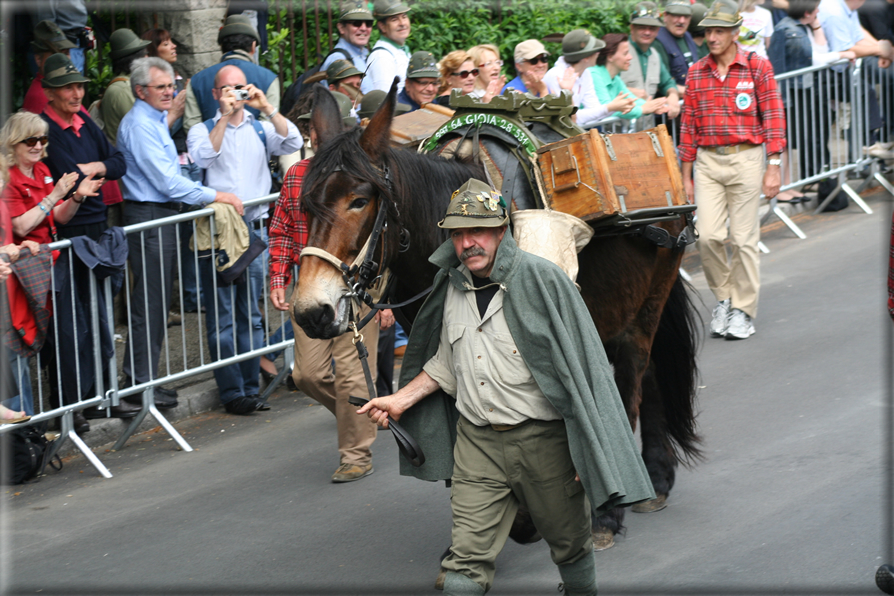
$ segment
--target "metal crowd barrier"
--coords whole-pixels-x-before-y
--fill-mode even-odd
[[[207,356],[206,317],[219,327],[219,313],[202,316],[200,307],[194,323],[184,310],[184,264],[198,268],[198,256],[186,248],[185,239],[194,231],[198,217],[212,216],[211,227],[214,232],[213,209],[208,208],[123,228],[129,236],[159,228],[162,242],[167,234],[176,246],[176,270],[181,326],[178,334],[166,326],[159,361],[159,375],[144,383],[125,388],[118,387],[119,353],[124,345],[114,340],[114,355],[104,363],[97,340],[92,347],[93,389],[81,386],[80,360],[75,359],[77,399],[69,404],[59,405],[63,391],[61,375],[44,378],[45,358],[40,353],[28,362],[18,357],[10,367],[18,383],[25,374],[34,381],[34,415],[27,425],[61,417],[60,438],[52,444],[54,454],[65,440],[71,440],[105,478],[112,475],[74,431],[72,415],[77,410],[117,406],[121,398],[143,392],[141,412],[131,420],[114,445],[114,450],[122,447],[150,413],[183,450],[192,451],[191,447],[156,408],[153,398],[155,387],[277,351],[285,351],[284,367],[264,393],[265,398],[290,371],[293,363],[293,340],[284,338],[271,344],[271,333],[291,323],[287,315],[270,307],[268,269],[264,258],[263,279],[257,297],[249,293],[249,300],[262,301],[264,328],[262,345],[255,345],[250,336],[248,351],[217,361]],[[817,209],[817,213],[842,191],[868,214],[871,210],[858,194],[874,180],[894,195],[894,189],[880,173],[880,159],[864,153],[863,147],[893,141],[890,118],[894,113],[894,69],[879,70],[872,60],[859,60],[852,64],[845,61],[826,66],[807,68],[776,76],[786,109],[788,143],[784,161],[785,175],[782,191],[837,176],[837,187]],[[95,340],[99,337],[101,316],[114,336],[116,319],[110,277],[99,283],[91,273],[89,283],[90,331]],[[603,132],[620,133],[635,129],[637,122],[611,117],[596,124]],[[142,299],[148,308],[146,297],[133,296],[129,283],[130,266],[128,262],[122,289],[129,323],[134,300]],[[802,239],[807,237],[777,204],[775,198],[770,201],[770,210]],[[861,186],[855,190],[845,183],[848,174],[859,173],[865,176]],[[49,358],[57,363],[73,356],[60,350],[58,340]],[[272,194],[245,202],[246,207],[271,203],[278,195]],[[71,241],[65,240],[50,245],[53,250],[72,252]],[[53,336],[59,338],[59,324],[55,317],[50,321]],[[667,126],[677,146],[679,126]],[[128,323],[128,339],[133,370],[133,340]],[[68,260],[68,275],[74,276],[74,254]],[[9,432],[20,425],[0,425],[0,434]],[[99,313],[99,295],[105,298],[105,312]],[[74,329],[89,322],[73,318]],[[56,277],[52,278],[51,295],[55,301]],[[64,299],[76,300],[74,286]],[[105,379],[103,364],[112,372]],[[76,338],[73,352],[81,353]],[[191,338],[197,340],[198,347],[190,345]],[[669,124],[662,115],[656,121]],[[180,229],[185,221],[186,234]],[[158,271],[160,278],[169,273]],[[216,292],[216,281],[210,290]]]
[[[125,227],[126,235],[140,235],[140,245],[145,246],[145,231],[159,229],[159,244],[170,242],[176,245],[175,290],[179,291],[179,314],[181,320],[179,333],[171,325],[165,325],[159,358],[158,375],[152,372],[150,381],[125,388],[119,387],[119,354],[127,344],[130,348],[130,364],[133,371],[133,338],[129,330],[134,300],[143,300],[148,312],[148,297],[133,294],[130,282],[130,256],[124,270],[124,282],[120,290],[127,312],[127,336],[123,344],[115,336],[116,322],[111,275],[100,282],[91,272],[88,276],[90,322],[73,317],[74,335],[74,350],[60,350],[59,322],[55,316],[50,319],[50,335],[55,339],[50,353],[42,352],[27,360],[16,356],[10,367],[22,395],[23,373],[32,383],[34,415],[28,423],[0,426],[0,435],[29,424],[60,418],[60,436],[53,444],[51,455],[57,452],[65,440],[71,440],[103,476],[110,478],[111,474],[73,429],[73,412],[80,410],[118,406],[121,398],[142,393],[142,408],[138,415],[130,420],[112,449],[121,449],[149,413],[185,452],[193,449],[154,405],[154,390],[158,386],[196,376],[229,365],[279,351],[285,352],[284,363],[277,378],[263,392],[262,397],[267,397],[291,370],[293,363],[293,340],[284,334],[280,341],[271,343],[270,338],[278,330],[291,323],[287,313],[273,310],[269,302],[269,272],[265,253],[256,259],[263,259],[263,278],[260,282],[261,291],[255,296],[248,282],[248,301],[262,301],[263,343],[255,346],[250,333],[248,351],[215,361],[208,356],[207,323],[219,327],[222,314],[217,309],[217,300],[207,302],[214,312],[202,313],[202,300],[194,317],[188,317],[184,307],[184,265],[200,266],[198,254],[189,250],[179,224],[186,222],[191,237],[198,218],[210,216],[212,237],[215,231],[214,209],[207,208]],[[56,313],[63,306],[71,306],[78,300],[73,282],[69,293],[57,295],[56,267],[51,272],[50,300],[52,313]],[[58,367],[63,360],[74,361],[76,400],[63,390],[63,379]],[[60,259],[67,257],[69,279],[75,279],[75,258],[70,239],[49,244],[49,249],[60,251]],[[83,386],[80,354],[86,349],[92,350],[93,388]],[[107,361],[101,356],[100,319],[108,326],[114,348],[112,357]],[[90,324],[93,348],[82,347],[78,335],[78,325]],[[269,205],[279,195],[272,194],[244,202],[244,206]],[[217,280],[215,275],[212,288],[202,288],[200,276],[196,278],[197,290],[217,292]],[[234,342],[238,342],[234,306],[232,310]],[[99,293],[105,297],[105,312],[99,312]],[[231,304],[235,304],[235,287],[231,286]],[[158,270],[160,280],[171,272]],[[267,221],[253,222],[259,230]],[[210,257],[212,263],[216,261],[216,251],[212,250]],[[60,404],[63,395],[72,403]],[[219,352],[221,336],[217,333],[217,347]],[[66,305],[56,300],[71,300]],[[237,352],[245,347],[236,345]]]

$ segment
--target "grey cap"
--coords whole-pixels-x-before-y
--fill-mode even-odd
[[[605,47],[605,43],[594,36],[588,31],[584,29],[576,29],[569,32],[563,37],[562,44],[562,54],[567,62],[573,63],[592,55]]]
[[[691,35],[704,35],[704,28],[701,24],[701,22],[705,17],[708,10],[708,7],[700,3],[692,4],[692,18],[688,30]]]
[[[60,53],[64,50],[78,47],[70,41],[68,39],[55,22],[51,20],[45,20],[38,23],[33,32],[34,40],[30,42],[31,48],[37,53]]]
[[[373,12],[375,19],[380,20],[389,17],[409,12],[412,8],[398,0],[375,0]]]
[[[344,59],[333,61],[326,70],[326,78],[328,83],[331,84],[349,77],[357,75],[364,76],[364,74],[355,67],[351,61]]]
[[[432,53],[425,51],[418,51],[413,53],[410,59],[407,70],[406,77],[414,79],[419,78],[437,78],[441,75],[436,61]]]
[[[380,90],[373,90],[363,96],[358,113],[359,117],[363,119],[372,117],[387,97],[387,92]],[[396,103],[395,108],[394,115],[400,115],[410,111],[410,106],[403,103]]]
[[[715,0],[706,14],[699,24],[702,27],[739,27],[744,20],[738,11],[738,4],[732,0]]]
[[[109,39],[110,43],[110,51],[109,55],[113,61],[136,53],[149,45],[152,42],[139,38],[132,30],[125,28],[121,28],[112,33]]]
[[[219,29],[218,42],[220,44],[224,37],[237,34],[242,34],[254,38],[256,42],[260,43],[260,36],[248,17],[243,15],[238,14],[227,17],[225,25]]]
[[[629,24],[633,25],[663,27],[664,23],[660,19],[660,10],[655,2],[647,1],[636,4],[632,15],[631,13]]]
[[[348,21],[352,20],[369,21],[373,21],[374,17],[369,10],[367,2],[360,0],[348,0],[341,3],[339,21]]]
[[[682,15],[689,16],[692,14],[691,3],[687,0],[668,0],[668,1],[665,7],[665,13],[673,15]]]
[[[437,225],[441,228],[448,229],[483,227],[498,227],[507,225],[509,221],[508,210],[500,192],[496,191],[485,182],[475,179],[470,179],[454,193],[447,208],[445,218]]]
[[[351,113],[353,109],[353,103],[349,97],[339,92],[334,91],[330,91],[338,106],[343,124],[346,128],[354,127],[357,123],[357,119],[355,115]],[[298,120],[310,120],[312,116],[312,112],[308,112],[297,117]]]
[[[43,87],[58,88],[74,83],[87,83],[91,80],[82,75],[73,64],[68,56],[64,54],[58,53],[49,57],[44,64],[44,77],[41,82]]]

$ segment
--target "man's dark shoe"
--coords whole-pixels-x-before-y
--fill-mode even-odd
[[[226,411],[231,414],[240,415],[248,415],[258,410],[262,403],[257,397],[249,397],[241,396],[224,404]]]
[[[176,408],[179,404],[177,397],[178,395],[176,390],[167,389],[159,386],[154,388],[154,402],[157,408],[161,409]],[[135,405],[142,406],[142,393],[140,393],[122,398],[122,400]],[[125,376],[120,384],[120,389],[130,388],[133,384],[131,377]]]
[[[121,400],[118,406],[112,407],[109,409],[111,417],[116,418],[126,419],[135,417],[141,410],[141,407],[133,405],[123,400]],[[84,410],[84,418],[89,420],[92,419],[106,418],[106,410],[91,407]]]
[[[82,434],[90,431],[90,427],[89,423],[85,418],[83,412],[79,411],[75,411],[73,414],[73,426],[75,433]]]
[[[259,405],[256,411],[268,411],[272,408],[269,405],[266,400],[262,400],[258,394],[254,394],[247,397],[258,400]]]

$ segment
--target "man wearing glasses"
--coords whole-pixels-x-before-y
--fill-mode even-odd
[[[187,132],[193,126],[212,118],[218,110],[218,101],[212,96],[213,81],[218,71],[226,65],[234,65],[244,72],[247,82],[263,91],[269,103],[278,110],[280,106],[280,84],[277,75],[270,70],[259,65],[254,60],[254,53],[260,41],[260,36],[248,18],[242,15],[232,15],[227,18],[225,26],[220,29],[218,39],[223,55],[220,63],[204,69],[193,76],[185,91],[187,95],[184,115],[183,126]],[[256,119],[262,115],[255,108],[247,107]]]
[[[366,70],[368,57],[370,52],[366,47],[372,31],[373,17],[367,6],[366,2],[359,0],[349,0],[341,5],[341,13],[337,27],[340,38],[330,55],[326,58],[321,66],[320,71],[325,71],[335,61],[341,59],[348,59],[363,74]]]
[[[511,89],[521,93],[527,93],[539,98],[543,97],[549,93],[546,83],[544,79],[549,67],[548,60],[549,53],[540,41],[532,39],[521,42],[516,46],[514,54],[515,66],[519,76],[506,84],[506,89]]]
[[[398,97],[398,102],[411,106],[408,111],[415,111],[425,104],[435,101],[438,89],[440,73],[435,58],[430,52],[418,51],[412,55],[406,73],[406,82],[405,87]]]
[[[172,108],[174,92],[174,73],[169,63],[157,57],[147,57],[134,61],[131,71],[131,85],[136,99],[133,107],[120,122],[116,146],[124,155],[128,171],[121,179],[125,201],[124,224],[130,225],[177,215],[183,205],[204,206],[211,202],[229,203],[243,216],[242,201],[232,193],[218,192],[180,175],[178,153],[167,126],[167,112]],[[147,383],[157,376],[158,362],[172,296],[173,281],[177,274],[177,248],[176,225],[168,225],[128,235],[128,256],[133,274],[133,292],[131,302],[131,335],[127,340],[124,359],[125,385]]]
[[[408,15],[410,8],[399,0],[376,0],[374,4],[374,14],[381,36],[367,58],[367,75],[362,82],[361,91],[365,94],[376,89],[388,92],[395,77],[399,77],[398,93],[403,90],[411,54],[405,43],[411,32],[411,24]]]

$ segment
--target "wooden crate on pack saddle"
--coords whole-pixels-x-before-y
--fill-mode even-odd
[[[673,143],[664,124],[640,133],[605,135],[594,129],[583,135],[544,145],[537,152],[537,162],[543,177],[547,207],[570,214],[588,222],[595,228],[611,225],[646,223],[676,218],[681,214],[693,210],[695,206],[688,204]]]

